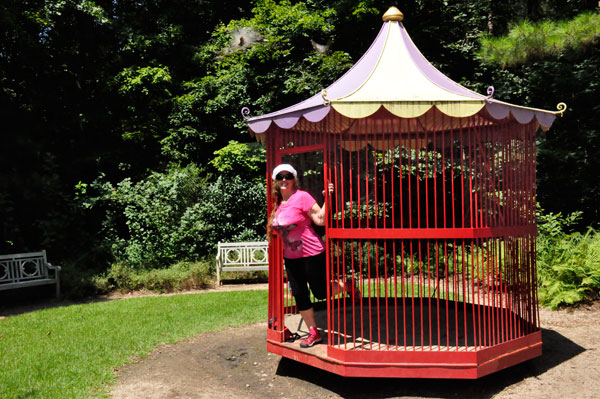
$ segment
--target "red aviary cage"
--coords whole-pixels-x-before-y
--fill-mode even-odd
[[[295,342],[286,342],[285,328],[303,335],[304,329],[286,282],[280,239],[271,240],[269,251],[269,291],[267,348],[271,352],[345,376],[441,378],[476,378],[540,355],[542,346],[537,300],[535,252],[536,225],[535,212],[536,130],[549,127],[564,105],[554,112],[511,105],[492,98],[493,89],[485,96],[472,92],[445,77],[424,58],[411,41],[402,24],[402,14],[393,7],[384,15],[384,25],[371,47],[351,70],[321,93],[284,110],[248,119],[250,130],[267,147],[267,170],[283,162],[293,164],[301,173],[301,185],[329,209],[324,234],[326,244],[328,291],[340,282],[358,285],[361,295],[331,296],[315,305],[316,317],[326,336],[324,343],[304,350]],[[321,192],[328,183],[334,183],[334,193],[323,198]]]

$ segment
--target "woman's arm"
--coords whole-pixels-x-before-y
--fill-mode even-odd
[[[309,210],[308,214],[311,219],[313,223],[319,226],[324,226],[325,224],[325,219],[326,207],[325,203],[322,208],[316,202],[310,210]]]
[[[322,208],[316,202],[313,206],[309,211],[308,214],[311,219],[313,223],[319,226],[325,226],[326,205],[327,201],[325,201]],[[333,191],[333,184],[330,183],[328,186],[328,191],[330,195]],[[324,196],[326,191],[323,191]]]

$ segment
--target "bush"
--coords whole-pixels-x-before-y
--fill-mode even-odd
[[[128,292],[142,290],[163,293],[193,289],[203,289],[212,286],[213,282],[212,276],[214,272],[214,265],[208,262],[188,263],[190,262],[180,262],[168,268],[163,269],[137,270],[129,266],[119,263],[113,264],[107,273],[103,275],[93,277],[93,283],[98,291],[106,293],[116,290],[123,292]]]
[[[105,207],[106,217],[103,225],[104,247],[108,247],[116,262],[138,270],[158,268],[181,261],[195,262],[210,255],[214,252],[219,241],[259,240],[264,238],[266,219],[266,189],[264,181],[244,179],[238,176],[219,177],[212,183],[201,177],[199,168],[193,164],[184,168],[173,166],[164,173],[155,172],[139,182],[134,182],[128,177],[114,186],[100,178],[90,186],[97,194],[96,198],[86,195],[84,205],[90,207]]]
[[[600,234],[591,228],[584,234],[577,232],[568,233],[568,228],[575,224],[581,215],[579,211],[563,217],[560,213],[543,215],[540,210],[538,214],[537,263],[539,294],[539,301],[541,305],[556,309],[562,306],[574,304],[597,297],[600,289]]]

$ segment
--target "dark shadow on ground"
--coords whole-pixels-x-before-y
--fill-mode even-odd
[[[0,291],[0,317],[12,316],[50,308],[97,302],[102,302],[110,300],[109,298],[98,297],[94,297],[77,300],[72,300],[54,297],[55,290],[55,286],[38,286],[36,287],[26,287],[13,290]]]
[[[228,279],[221,279],[221,284],[224,286],[230,285],[251,284],[261,284],[268,283],[268,277],[263,276],[263,277],[259,276],[257,277],[244,278]]]
[[[385,398],[408,397],[441,398],[476,398],[485,399],[492,398],[507,387],[528,378],[537,376],[585,351],[585,349],[553,330],[542,329],[543,351],[542,356],[508,368],[476,380],[410,379],[362,378],[347,378],[285,358],[281,359],[277,369],[277,375],[299,379],[331,391],[345,398]]]

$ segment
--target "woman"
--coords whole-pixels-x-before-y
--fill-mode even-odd
[[[326,206],[320,207],[314,198],[307,192],[300,189],[295,168],[288,164],[282,164],[273,169],[272,176],[273,181],[272,188],[274,208],[268,223],[268,234],[270,238],[274,229],[281,237],[284,247],[284,260],[286,272],[296,303],[301,315],[309,330],[309,336],[299,344],[305,349],[323,340],[317,328],[313,306],[310,300],[309,286],[315,297],[319,299],[325,299],[327,295],[325,245],[322,239],[315,231],[312,224],[320,226],[325,225]],[[343,290],[343,286],[335,286],[333,296]],[[328,185],[329,194],[333,191],[333,184]]]

